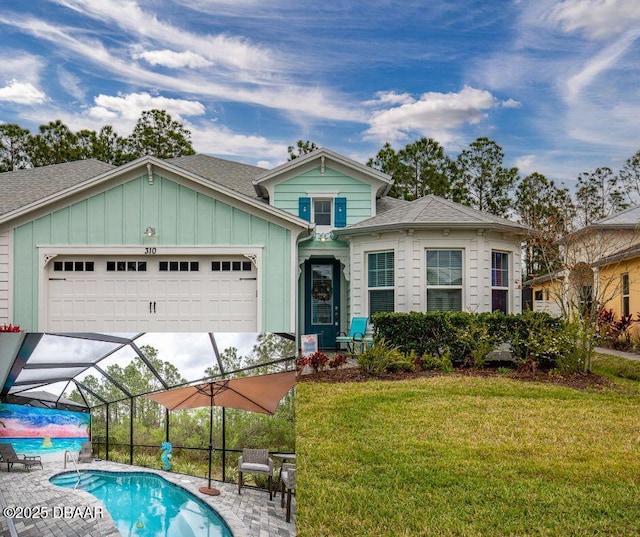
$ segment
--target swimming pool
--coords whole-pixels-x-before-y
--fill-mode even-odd
[[[232,532],[217,512],[187,490],[166,480],[160,476],[147,472],[112,472],[100,470],[80,470],[80,482],[75,472],[65,472],[52,477],[49,482],[58,486],[87,491],[103,502],[121,535],[125,537],[232,537]]]

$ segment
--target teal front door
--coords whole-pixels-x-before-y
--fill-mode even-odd
[[[335,339],[338,334],[340,317],[340,279],[339,262],[334,259],[312,259],[305,262],[305,334],[318,334],[318,344],[319,348],[331,349],[335,348]]]

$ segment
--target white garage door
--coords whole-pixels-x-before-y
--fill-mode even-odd
[[[172,332],[207,332],[212,331],[235,332],[257,332],[257,282],[255,265],[244,256],[159,256],[147,257],[119,256],[58,256],[48,264],[47,331],[96,331],[119,332],[153,331]]]

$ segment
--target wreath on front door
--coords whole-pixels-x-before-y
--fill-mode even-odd
[[[331,297],[332,289],[331,282],[327,281],[315,281],[312,287],[312,297],[318,300],[324,301],[328,301]]]

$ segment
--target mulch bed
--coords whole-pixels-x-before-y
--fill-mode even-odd
[[[579,390],[593,390],[616,389],[616,384],[604,377],[590,373],[561,376],[550,371],[538,370],[534,372],[530,370],[514,368],[510,369],[508,373],[499,372],[497,367],[490,366],[483,368],[456,368],[454,373],[444,373],[436,371],[401,372],[385,373],[375,377],[362,373],[359,368],[353,367],[321,371],[298,376],[297,382],[321,382],[330,383],[353,382],[362,382],[372,380],[405,380],[424,377],[433,377],[447,375],[508,378],[527,382],[529,381],[546,383],[565,386]]]

